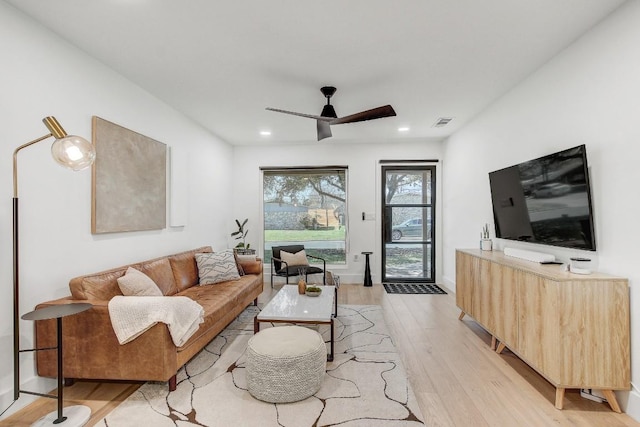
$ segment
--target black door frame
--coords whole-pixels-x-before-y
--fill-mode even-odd
[[[435,283],[436,279],[436,200],[436,164],[424,164],[401,165],[387,165],[383,164],[381,167],[381,238],[381,274],[382,282],[406,282],[429,283]],[[386,244],[391,242],[391,228],[390,220],[387,214],[388,210],[388,206],[386,200],[386,176],[388,171],[395,171],[393,170],[420,171],[431,170],[431,203],[411,204],[403,205],[394,204],[393,207],[418,207],[431,209],[431,241],[424,240],[408,242],[405,244],[418,244],[430,245],[431,270],[430,278],[388,278],[386,272]],[[406,243],[398,243],[401,245]]]

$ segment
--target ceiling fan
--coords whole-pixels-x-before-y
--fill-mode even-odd
[[[317,125],[317,135],[318,141],[332,136],[330,125],[359,122],[388,117],[397,116],[391,105],[387,105],[360,112],[343,117],[338,118],[334,108],[330,103],[330,99],[336,91],[336,87],[326,86],[320,89],[323,94],[327,99],[327,104],[324,106],[320,116],[289,111],[266,107],[267,110],[308,118],[316,119]]]

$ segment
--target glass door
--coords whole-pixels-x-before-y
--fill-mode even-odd
[[[435,252],[434,248],[435,206],[435,166],[382,166],[383,185],[382,204],[383,215],[382,282],[435,282]]]

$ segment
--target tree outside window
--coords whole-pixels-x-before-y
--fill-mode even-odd
[[[271,246],[294,244],[303,244],[308,254],[324,258],[331,264],[346,264],[347,213],[346,168],[319,168],[271,169],[264,168],[263,172],[264,222],[264,263],[271,264]]]

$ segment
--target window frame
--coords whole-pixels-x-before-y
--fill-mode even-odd
[[[270,248],[267,248],[266,229],[266,212],[265,207],[267,202],[265,198],[265,175],[309,175],[320,174],[324,172],[328,174],[335,173],[344,173],[344,212],[343,225],[345,229],[344,236],[344,259],[339,262],[333,262],[327,259],[327,265],[342,267],[348,266],[349,242],[349,211],[348,207],[349,201],[349,181],[348,166],[344,165],[329,165],[325,166],[288,166],[266,167],[260,167],[260,173],[261,211],[262,232],[261,241],[261,245],[263,252],[263,263],[270,266],[270,258],[267,252],[270,252]],[[299,241],[299,244],[303,244],[308,241]],[[319,241],[317,240],[307,240],[310,241]]]

